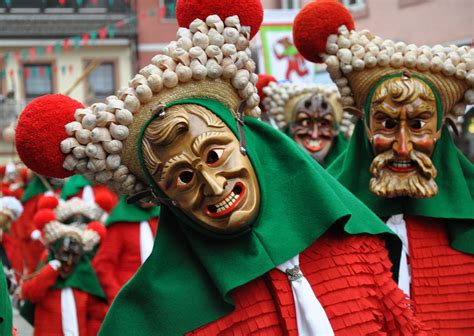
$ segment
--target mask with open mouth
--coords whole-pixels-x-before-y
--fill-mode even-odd
[[[81,244],[79,239],[74,236],[65,235],[56,245],[55,250],[53,253],[55,259],[61,262],[61,266],[59,270],[60,276],[64,279],[70,276],[74,270],[76,266],[80,261],[84,252]]]
[[[335,113],[331,104],[325,94],[314,94],[310,96],[303,96],[301,100],[297,103],[292,114],[292,118],[289,130],[292,137],[307,153],[320,163],[322,163],[332,147],[334,136],[336,135],[335,124]]]
[[[166,116],[162,119],[157,118],[146,129],[143,140],[143,148],[145,163],[161,190],[187,215],[201,225],[213,231],[228,232],[238,231],[251,223],[257,217],[260,201],[260,193],[256,176],[248,156],[241,154],[239,141],[228,127],[212,112],[198,105],[193,104],[175,105],[166,110]]]
[[[372,146],[375,154],[370,170],[374,177],[369,181],[370,190],[379,196],[386,197],[392,197],[405,196],[417,198],[428,198],[436,195],[438,190],[435,180],[436,170],[430,158],[433,152],[437,135],[437,113],[434,93],[426,83],[419,79],[406,76],[400,76],[383,81],[374,92],[371,104],[369,120]]]

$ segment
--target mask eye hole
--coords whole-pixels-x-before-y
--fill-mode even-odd
[[[411,121],[410,126],[413,129],[418,130],[422,128],[426,125],[426,122],[425,122],[420,119],[415,119]]]
[[[211,166],[216,164],[217,163],[218,163],[221,158],[224,151],[224,149],[222,148],[216,148],[209,150],[206,156],[206,163]]]
[[[385,119],[382,123],[383,127],[387,129],[394,129],[397,125],[397,121],[394,119],[388,118],[390,119]]]
[[[185,186],[192,182],[192,181],[194,178],[194,174],[192,171],[186,170],[187,171],[183,171],[178,175],[176,184],[178,185],[176,186]]]

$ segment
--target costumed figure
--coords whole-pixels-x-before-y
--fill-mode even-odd
[[[93,261],[93,266],[96,271],[102,286],[107,295],[109,301],[111,303],[123,285],[135,274],[138,269],[145,261],[151,253],[158,223],[159,209],[154,203],[140,204],[126,204],[126,197],[121,197],[120,201],[110,214],[105,223],[107,230],[106,238],[101,243],[100,247]]]
[[[1,167],[0,171],[0,175],[2,179],[0,186],[0,189],[3,196],[11,196],[16,198],[20,200],[22,197],[25,190],[25,186],[27,183],[29,178],[28,169],[21,163],[8,162],[5,166]]]
[[[255,64],[250,57],[249,41],[258,31],[263,15],[261,3],[255,0],[241,1],[224,0],[203,2],[182,0],[177,2],[177,16],[180,27],[175,41],[168,44],[165,55],[158,55],[115,96],[86,108],[82,104],[62,95],[48,95],[32,101],[21,115],[16,132],[17,149],[24,162],[35,171],[64,177],[77,172],[131,196],[130,201],[151,197],[160,202],[160,222],[152,253],[131,280],[124,286],[115,299],[100,331],[100,335],[212,335],[264,333],[274,335],[422,335],[422,326],[413,316],[409,301],[391,277],[389,260],[382,239],[374,235],[389,231],[381,221],[285,135],[259,120],[259,99],[256,88]]]
[[[34,175],[29,182],[21,199],[24,210],[22,214],[14,224],[13,227],[15,232],[18,232],[18,240],[21,252],[22,262],[22,268],[18,270],[21,274],[28,275],[36,270],[41,257],[45,249],[44,245],[39,240],[40,236],[40,232],[35,232],[36,228],[32,219],[39,209],[38,204],[39,199],[45,195],[59,195],[59,194],[64,183],[64,179],[51,178],[43,176]]]
[[[261,90],[266,95],[262,100],[265,110],[278,127],[295,141],[314,159],[324,166],[328,166],[347,147],[347,141],[344,135],[340,130],[343,113],[339,95],[337,90],[314,84],[290,83],[279,83],[271,82]]]
[[[294,28],[295,43],[302,54],[310,61],[324,61],[332,78],[339,87],[344,107],[360,116],[347,151],[337,159],[328,171],[385,221],[403,242],[403,253],[394,259],[399,286],[412,298],[417,316],[440,335],[472,335],[474,331],[474,238],[474,166],[455,146],[448,130],[448,124],[465,110],[465,103],[474,102],[474,49],[467,46],[421,46],[384,40],[368,31],[356,31],[350,13],[337,1],[317,1],[305,7],[296,18]]]
[[[60,204],[54,196],[44,196],[39,202],[42,207],[34,216],[34,221],[38,229],[42,231],[41,240],[48,249],[48,253],[45,265],[27,279],[21,286],[20,298],[27,301],[21,309],[21,314],[34,325],[34,335],[96,335],[102,318],[105,312],[100,311],[98,316],[96,300],[105,301],[105,295],[90,262],[90,258],[95,254],[97,247],[105,233],[105,228],[98,220],[105,212],[96,205],[87,204],[79,198],[75,198]]]

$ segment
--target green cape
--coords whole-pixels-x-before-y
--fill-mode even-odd
[[[12,308],[10,298],[8,291],[6,278],[3,270],[3,266],[0,261],[0,336],[10,336],[12,333]]]
[[[88,256],[84,253],[79,263],[68,278],[66,279],[59,277],[56,282],[52,287],[52,289],[75,288],[100,298],[106,301],[106,296],[100,284],[96,274],[91,264]],[[34,325],[34,313],[35,305],[27,299],[23,304],[20,310],[20,315],[32,325]],[[47,262],[48,262],[54,259],[50,254],[48,255]],[[45,264],[40,264],[37,270],[40,270]]]
[[[75,176],[70,177],[64,185],[61,191],[61,193],[60,198],[66,200],[71,197],[77,195],[83,187],[93,184],[88,180],[86,179],[81,175],[73,175]]]
[[[347,140],[341,132],[334,138],[332,146],[330,150],[324,160],[324,163],[320,165],[326,168],[330,166],[332,162],[334,162],[344,151],[347,148],[348,142]]]
[[[175,207],[162,206],[159,226],[152,254],[135,275],[124,287],[114,301],[100,331],[100,335],[179,335],[195,329],[230,313],[234,308],[231,291],[257,278],[306,249],[333,224],[345,224],[346,231],[350,233],[368,232],[374,234],[388,233],[386,226],[374,214],[328,174],[292,140],[270,126],[253,118],[246,118],[244,128],[247,152],[257,176],[261,193],[261,203],[258,217],[246,231],[232,235],[211,234],[193,222]],[[189,99],[167,105],[194,103],[206,107],[222,119],[239,139],[236,122],[228,109],[216,101],[201,99]],[[140,144],[137,148],[139,158],[142,149]],[[159,189],[154,191],[163,194]]]
[[[148,209],[144,209],[134,204],[127,204],[126,199],[128,198],[125,196],[121,196],[118,203],[112,210],[105,223],[106,227],[118,222],[138,222],[147,221],[151,219],[159,216],[160,212],[160,206]]]
[[[447,226],[451,240],[451,246],[463,252],[474,253],[474,203],[473,199],[474,191],[474,166],[459,150],[454,144],[450,134],[445,125],[442,131],[442,135],[435,148],[432,160],[439,174],[435,179],[439,189],[438,194],[432,198],[422,199],[403,197],[389,199],[377,196],[369,191],[369,181],[372,176],[369,170],[370,165],[373,159],[373,153],[372,148],[367,138],[363,122],[359,120],[357,124],[347,150],[328,168],[328,172],[335,177],[380,217],[388,217],[392,215],[401,213],[429,217],[446,219]]]
[[[21,199],[21,202],[24,203],[33,197],[37,195],[45,193],[48,190],[39,177],[35,175],[28,184],[28,185]]]

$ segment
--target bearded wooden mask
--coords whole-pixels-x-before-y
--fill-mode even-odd
[[[237,231],[249,225],[257,217],[260,201],[260,192],[257,179],[249,158],[241,153],[239,141],[229,128],[208,109],[194,104],[170,106],[163,119],[156,118],[145,130],[143,141],[143,151],[145,163],[154,180],[167,197],[189,217],[206,228],[215,231],[228,232]]]
[[[320,163],[323,163],[326,156],[329,152],[332,146],[334,137],[337,133],[336,126],[337,125],[334,108],[329,99],[329,96],[324,94],[314,94],[307,96],[303,96],[296,104],[292,112],[289,129],[292,137],[307,153]]]
[[[374,90],[370,104],[370,112],[367,131],[375,156],[370,168],[374,177],[369,181],[370,190],[378,196],[387,197],[394,197],[405,196],[417,198],[428,198],[436,195],[438,190],[435,179],[437,173],[431,159],[437,139],[439,138],[438,123],[443,122],[438,117],[435,95],[431,87],[421,79],[407,75],[402,75],[384,81]]]

